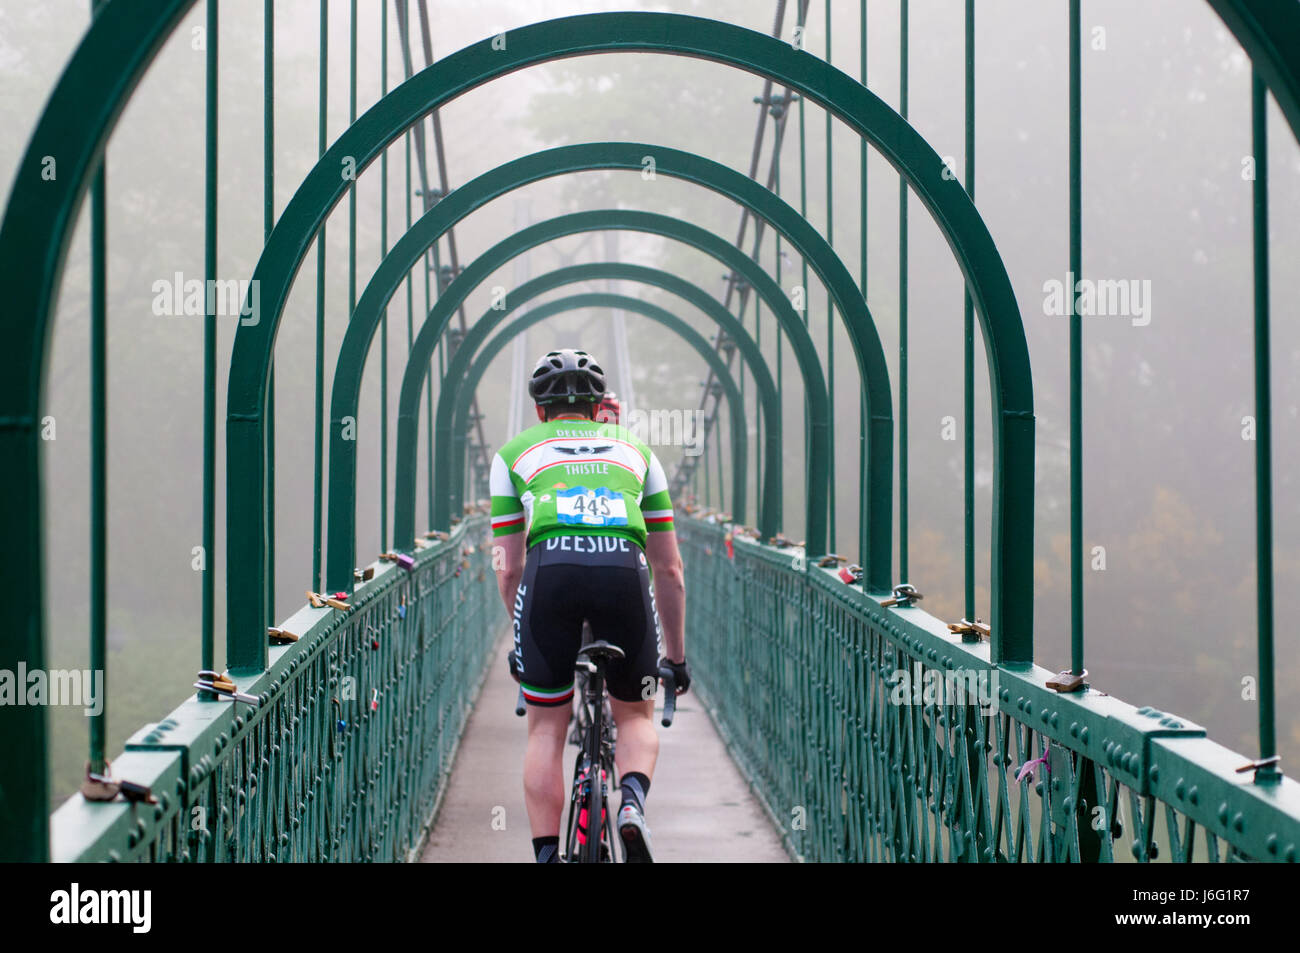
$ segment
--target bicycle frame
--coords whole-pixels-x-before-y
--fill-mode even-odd
[[[566,859],[572,862],[598,863],[615,861],[612,814],[607,807],[610,789],[618,784],[614,754],[614,727],[608,719],[605,697],[605,676],[603,660],[579,659],[578,673],[586,676],[576,715],[581,732],[578,739],[579,750],[576,758],[566,839]],[[585,811],[585,833],[581,831]]]

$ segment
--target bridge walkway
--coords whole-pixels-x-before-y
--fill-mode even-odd
[[[674,726],[660,729],[660,755],[648,801],[647,815],[657,862],[789,862],[781,837],[728,754],[723,741],[693,693],[681,697]],[[522,786],[522,767],[526,738],[525,720],[513,714],[517,687],[505,669],[509,640],[501,637],[455,759],[446,794],[421,857],[421,862],[527,862],[532,858]],[[567,774],[576,749],[569,745],[565,757]]]

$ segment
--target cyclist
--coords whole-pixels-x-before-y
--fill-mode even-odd
[[[491,512],[499,590],[513,622],[514,648],[510,656],[511,674],[520,682],[528,707],[528,739],[524,767],[525,798],[537,861],[558,862],[560,820],[567,795],[562,762],[572,705],[575,665],[585,618],[595,636],[623,648],[626,658],[609,663],[607,683],[618,740],[615,759],[621,777],[618,828],[629,861],[649,862],[652,856],[643,812],[659,749],[653,714],[660,659],[674,671],[679,695],[691,685],[684,652],[684,583],[667,484],[660,462],[647,445],[616,424],[598,423],[594,416],[606,389],[603,371],[586,351],[565,348],[549,352],[537,363],[528,383],[540,422],[512,439],[494,456],[491,473]]]
[[[610,391],[605,393],[598,405],[595,414],[596,422],[619,424],[621,413],[621,403],[614,392]]]

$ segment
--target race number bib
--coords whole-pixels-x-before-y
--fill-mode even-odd
[[[628,525],[626,503],[621,493],[603,487],[592,489],[579,486],[556,491],[558,521],[562,524],[599,527]]]

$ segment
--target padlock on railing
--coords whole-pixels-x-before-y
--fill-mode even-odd
[[[238,691],[232,679],[227,675],[217,673],[211,670],[201,670],[198,674],[198,679],[192,686],[196,688],[229,700],[240,702],[256,707],[259,703],[259,698]]]
[[[923,599],[923,595],[910,584],[904,583],[893,587],[893,595],[880,603],[882,607],[896,607],[904,608],[912,606],[915,602]]]
[[[90,761],[86,765],[86,776],[80,788],[80,792],[86,800],[96,802],[109,802],[115,800],[120,790],[119,784],[111,779],[110,772],[112,763],[105,761],[104,774],[98,774],[92,771]]]
[[[299,640],[299,636],[281,627],[268,627],[268,637],[272,645],[279,646],[290,644]]]
[[[105,761],[104,774],[93,772],[88,761],[86,767],[86,777],[79,791],[86,800],[97,802],[112,802],[119,794],[127,801],[133,803],[158,804],[149,786],[126,780],[114,780],[111,776],[111,762]]]
[[[964,618],[958,623],[949,623],[948,628],[952,633],[962,635],[962,642],[977,642],[991,637],[991,629],[989,625],[984,623],[978,618],[973,622]]]
[[[411,571],[415,565],[415,561],[412,556],[394,551],[380,554],[379,558],[386,561],[394,562],[402,568]]]
[[[158,804],[157,800],[153,795],[149,786],[121,779],[118,783],[122,797],[131,803]]]
[[[1084,687],[1088,673],[1086,669],[1077,674],[1070,670],[1063,670],[1046,682],[1046,687],[1060,693],[1074,692]]]
[[[209,683],[216,689],[224,691],[234,691],[236,686],[231,678],[225,673],[218,673],[212,670],[200,670],[197,674],[198,679]]]
[[[323,608],[327,606],[343,612],[350,611],[351,607],[349,603],[345,601],[348,596],[347,592],[337,592],[331,596],[324,595],[308,590],[306,594],[313,608]]]

